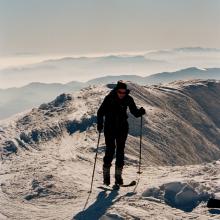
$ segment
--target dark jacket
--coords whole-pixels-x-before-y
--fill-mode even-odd
[[[128,127],[128,124],[127,119],[128,117],[127,112],[127,108],[128,106],[130,111],[135,117],[139,117],[143,114],[141,110],[137,108],[137,107],[133,99],[129,94],[130,90],[127,89],[127,93],[123,99],[119,99],[117,93],[116,89],[113,89],[104,99],[102,103],[97,112],[97,121],[98,127],[102,127],[103,125],[103,118],[105,115],[105,122],[104,127],[105,131],[117,131],[123,129],[124,127]]]

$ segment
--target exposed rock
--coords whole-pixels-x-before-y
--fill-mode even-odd
[[[17,153],[18,149],[16,145],[13,141],[9,140],[10,141],[6,141],[4,145],[5,145],[3,148],[3,149],[5,153],[5,154],[9,155],[13,153]]]

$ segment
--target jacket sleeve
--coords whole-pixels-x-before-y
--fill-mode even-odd
[[[103,125],[103,118],[105,114],[107,106],[107,96],[106,96],[103,101],[97,112],[97,124],[99,125]]]
[[[129,106],[128,104],[130,112],[136,117],[140,117],[141,116],[140,112],[135,103],[133,98],[130,96],[129,102]]]

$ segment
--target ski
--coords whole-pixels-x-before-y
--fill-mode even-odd
[[[115,184],[112,186],[108,186],[106,185],[97,187],[100,189],[107,190],[105,191],[117,190],[121,188],[119,187],[128,187],[135,186],[136,185],[136,181],[131,181],[130,183],[121,185]]]
[[[97,188],[107,191],[112,191],[113,189],[113,187],[105,185],[103,186],[98,186]]]
[[[131,181],[131,182],[127,184],[119,185],[121,187],[130,187],[136,185],[136,181]]]

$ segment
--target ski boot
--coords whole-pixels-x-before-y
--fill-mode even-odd
[[[107,167],[103,166],[103,184],[109,186],[110,184],[110,167]]]
[[[115,185],[123,185],[122,172],[123,168],[121,167],[117,167],[116,165],[115,170]]]

